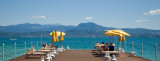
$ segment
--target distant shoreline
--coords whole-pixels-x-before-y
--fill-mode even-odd
[[[105,37],[64,37],[67,38],[110,38],[107,36]],[[40,37],[13,37],[16,38],[42,38]],[[160,38],[160,36],[158,37],[135,37],[138,38]],[[0,37],[1,38],[11,38],[9,37]],[[133,36],[129,36],[131,37],[126,37],[129,38],[133,38]],[[44,38],[52,38],[50,37],[41,37]]]

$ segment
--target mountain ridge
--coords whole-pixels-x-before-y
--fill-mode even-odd
[[[49,37],[49,33],[51,32],[53,28],[58,31],[62,31],[66,33],[66,36],[64,37],[104,37],[103,32],[104,34],[104,30],[108,30],[117,29],[119,28],[108,27],[102,26],[92,22],[87,22],[89,23],[80,23],[79,25],[75,26],[71,25],[69,26],[58,24],[59,25],[55,24],[48,24],[44,25],[38,24],[33,24],[27,23],[14,25],[4,26],[0,26],[0,37],[9,37],[10,34],[15,34],[17,38],[18,37],[39,37],[40,33],[40,32],[44,33],[44,37]],[[156,30],[141,28],[121,28],[121,30],[123,30],[128,33],[132,35],[134,37],[160,37],[160,30]]]

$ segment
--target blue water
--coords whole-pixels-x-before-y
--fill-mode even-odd
[[[38,49],[40,49],[41,48],[40,43],[41,45],[40,41],[41,43],[40,39],[41,40],[40,38],[17,38],[17,40],[15,41],[10,41],[9,38],[0,38],[0,61],[2,60],[2,45],[4,42],[5,46],[4,45],[5,53],[4,51],[5,55],[5,60],[7,60],[15,58],[15,42],[16,44],[16,57],[23,55],[24,55],[25,51],[25,41],[26,43],[26,47],[27,49],[31,47],[31,43],[32,45],[36,45],[38,40]],[[160,61],[160,38],[148,38],[144,37],[139,38],[135,37],[126,37],[126,42],[127,46],[126,44],[127,49],[126,47],[127,52],[132,51],[132,42],[134,42],[134,51],[135,51],[138,53],[135,55],[140,56],[141,56],[141,43],[143,43],[144,44],[143,49],[143,57],[151,60],[155,61],[155,44],[158,44],[157,49],[158,56],[158,60]],[[108,43],[110,42],[110,38],[106,37],[107,38],[65,38],[64,42],[63,40],[62,43],[62,44],[65,49],[67,45],[68,47],[69,45],[70,49],[93,49],[95,43],[97,42],[101,43],[102,42],[108,42]],[[43,41],[41,42],[47,42],[48,44],[51,43],[51,38],[42,38]],[[116,43],[117,38],[115,36],[114,40],[114,43]],[[52,43],[55,45],[56,45],[60,42],[56,43]],[[35,49],[37,49],[37,46],[35,46]],[[31,42],[32,40],[32,44]]]

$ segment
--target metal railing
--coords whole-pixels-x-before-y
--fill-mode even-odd
[[[123,48],[125,52],[127,52],[126,49],[130,49],[130,51],[134,51],[134,52],[137,52],[134,50],[134,46],[139,46],[140,49],[137,49],[137,51],[140,51],[140,56],[141,58],[144,58],[143,54],[144,54],[144,47],[146,47],[147,46],[149,48],[149,46],[145,45],[142,42],[141,44],[134,44],[133,40],[132,43],[128,43],[125,41],[125,44],[124,43],[125,47],[124,48],[122,46],[124,46],[122,45],[121,47],[121,42],[119,42],[117,41],[116,43],[117,44],[116,47],[118,51],[118,48]],[[154,54],[155,55],[155,58],[154,61],[157,61],[160,60],[160,59],[158,59],[158,53],[157,53],[157,48],[159,48],[160,49],[160,47],[158,47],[158,45],[157,44],[155,44],[155,47],[151,47],[154,48],[155,50],[151,50],[154,51],[155,54]],[[126,47],[126,45],[131,45],[131,47],[130,48]],[[118,42],[118,43],[117,42]],[[129,52],[129,51],[128,52]]]
[[[17,54],[18,52],[22,52],[26,53],[26,49],[27,51],[30,47],[34,46],[33,45],[36,45],[37,51],[38,49],[38,44],[40,44],[38,41],[34,44],[33,44],[32,40],[30,43],[27,43],[26,42],[23,44],[16,44],[16,43],[13,45],[6,46],[5,44],[1,44],[3,45],[1,46],[0,47],[2,47],[2,53],[0,53],[1,56],[2,54],[2,60],[0,60],[0,61],[4,61],[8,60],[12,58],[16,59],[18,57]],[[24,46],[24,50],[23,48],[20,48],[18,49],[19,46]],[[13,48],[8,50],[4,48],[10,48],[8,47]],[[28,49],[27,46],[28,45],[30,44],[31,45]],[[12,49],[13,49],[15,50],[13,51]],[[12,54],[12,55],[11,56],[11,54]],[[14,55],[14,56],[13,57],[13,55]],[[8,57],[5,57],[6,56]]]
[[[24,44],[19,44],[15,43],[14,45],[8,45],[2,44],[0,47],[2,50],[1,49],[2,53],[0,53],[1,56],[0,57],[2,57],[2,60],[0,60],[1,61],[3,61],[8,60],[12,58],[12,59],[15,58],[15,60],[17,56],[18,58],[17,54],[20,52],[22,52],[26,53],[26,49],[27,50],[34,45],[35,45],[35,46],[37,49],[38,51],[38,47],[41,45],[38,45],[42,43],[37,41],[38,42],[35,42],[32,41],[27,43],[25,41]],[[135,51],[135,50],[139,52],[141,54],[139,56],[142,58],[144,58],[145,54],[144,56],[145,49],[144,51],[145,48],[150,48],[150,47],[150,46],[143,44],[145,43],[137,44],[133,42],[131,43],[127,43],[125,40],[124,46],[121,46],[121,43],[117,42],[116,43],[116,47],[117,49],[123,47],[125,48],[123,48],[125,52],[134,51]],[[154,55],[154,60],[157,61],[159,60],[158,57],[159,50],[158,52],[157,49],[160,49],[160,47],[157,46],[160,46],[156,44],[152,46],[151,48],[155,48],[151,50],[153,51],[153,52],[155,56]],[[134,47],[137,47],[135,46],[139,46],[139,49],[134,49]],[[14,51],[6,48],[10,48],[9,47],[13,49],[14,49]],[[7,54],[12,54],[12,56],[10,56],[9,55],[9,58]],[[21,47],[24,46],[24,48],[19,48],[20,45]],[[130,47],[127,47],[127,45],[130,45]],[[6,55],[7,57],[5,57]],[[130,51],[127,51],[128,50]]]

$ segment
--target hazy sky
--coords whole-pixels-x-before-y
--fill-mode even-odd
[[[160,0],[0,0],[0,25],[6,26],[7,25],[17,24],[28,23],[49,24],[53,24],[57,23],[65,25],[77,25],[80,23],[88,22],[92,22],[108,27],[127,28],[142,28],[155,29],[159,29],[160,31]]]

